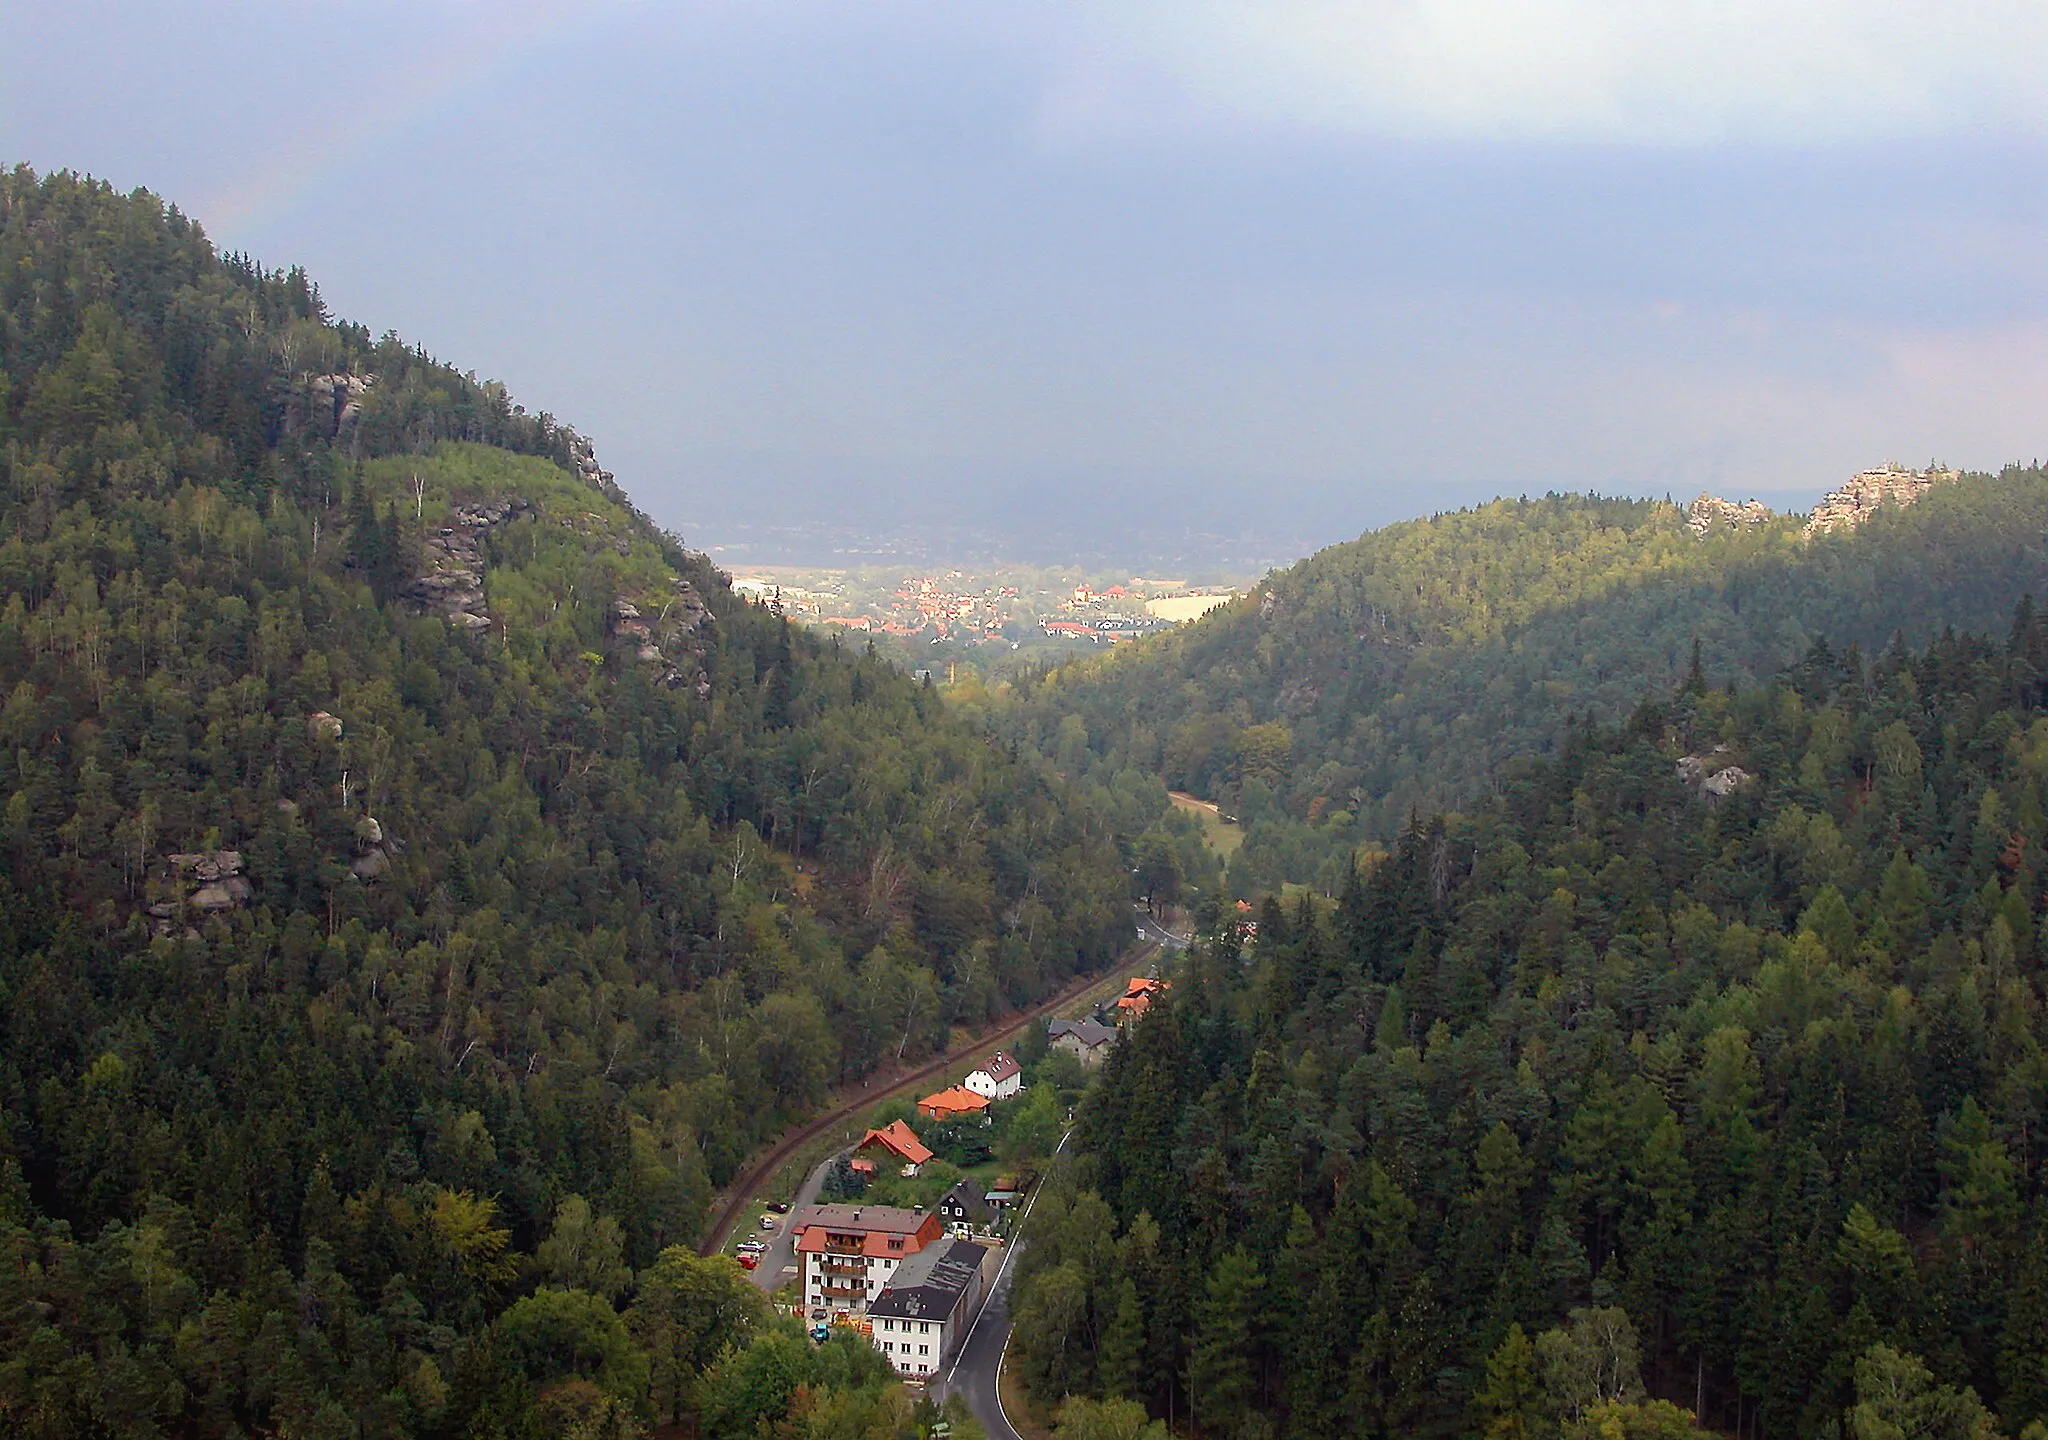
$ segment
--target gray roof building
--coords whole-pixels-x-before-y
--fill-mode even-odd
[[[905,1318],[938,1321],[954,1318],[963,1308],[973,1306],[980,1297],[980,1281],[983,1262],[991,1252],[970,1240],[936,1242],[906,1259],[893,1274],[887,1287],[868,1309],[869,1318]]]

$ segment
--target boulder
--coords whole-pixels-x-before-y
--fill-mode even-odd
[[[1701,786],[1702,794],[1710,800],[1724,799],[1746,785],[1753,777],[1740,767],[1731,765],[1705,780]]]
[[[307,726],[308,737],[315,741],[336,742],[341,739],[343,732],[343,722],[337,717],[325,711],[315,711],[308,717]]]

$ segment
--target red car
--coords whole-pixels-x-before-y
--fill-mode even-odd
[[[760,1262],[760,1255],[752,1252],[738,1254],[738,1262],[743,1269],[751,1271],[756,1268]]]

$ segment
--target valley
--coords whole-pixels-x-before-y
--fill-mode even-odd
[[[334,316],[312,276],[229,252],[150,192],[16,167],[0,185],[0,1179],[0,1431],[27,1436],[957,1440],[1045,1423],[1058,1438],[2017,1436],[2048,1435],[2048,870],[2048,472],[1871,467],[1800,515],[1705,493],[1691,503],[1569,492],[1503,498],[1382,526],[1275,569],[911,561],[728,570],[648,516],[589,436],[394,334]],[[766,1199],[793,1200],[817,1274],[747,1273],[724,1251]]]

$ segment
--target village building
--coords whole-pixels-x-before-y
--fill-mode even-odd
[[[1048,1025],[1048,1039],[1051,1047],[1073,1055],[1084,1069],[1091,1069],[1101,1064],[1115,1044],[1118,1031],[1093,1019],[1082,1019],[1077,1021],[1055,1020]]]
[[[939,1216],[897,1207],[825,1204],[805,1208],[792,1222],[800,1268],[800,1291],[807,1307],[844,1312],[866,1312],[905,1262],[945,1235]]]
[[[988,1110],[991,1103],[987,1097],[962,1086],[954,1086],[917,1101],[917,1110],[931,1119],[942,1123],[967,1119],[978,1119],[985,1124],[989,1122]]]
[[[1021,1068],[1016,1060],[1000,1051],[992,1055],[979,1067],[968,1074],[963,1082],[964,1087],[992,1101],[1012,1098],[1022,1091]]]
[[[1148,977],[1131,977],[1124,994],[1115,1003],[1120,1023],[1126,1024],[1144,1015],[1150,1007],[1154,997],[1170,987],[1166,981]]]
[[[880,1129],[870,1129],[853,1149],[850,1165],[857,1172],[872,1176],[884,1165],[893,1165],[903,1177],[915,1176],[921,1166],[932,1158],[933,1152],[921,1142],[905,1121],[899,1119]]]
[[[938,1201],[935,1209],[948,1231],[959,1238],[987,1228],[993,1213],[986,1202],[985,1193],[978,1183],[970,1179],[962,1179]]]
[[[996,1270],[1001,1251],[957,1238],[933,1244],[906,1260],[868,1310],[872,1341],[901,1375],[914,1379],[928,1377],[937,1372],[957,1348],[968,1331]]]

